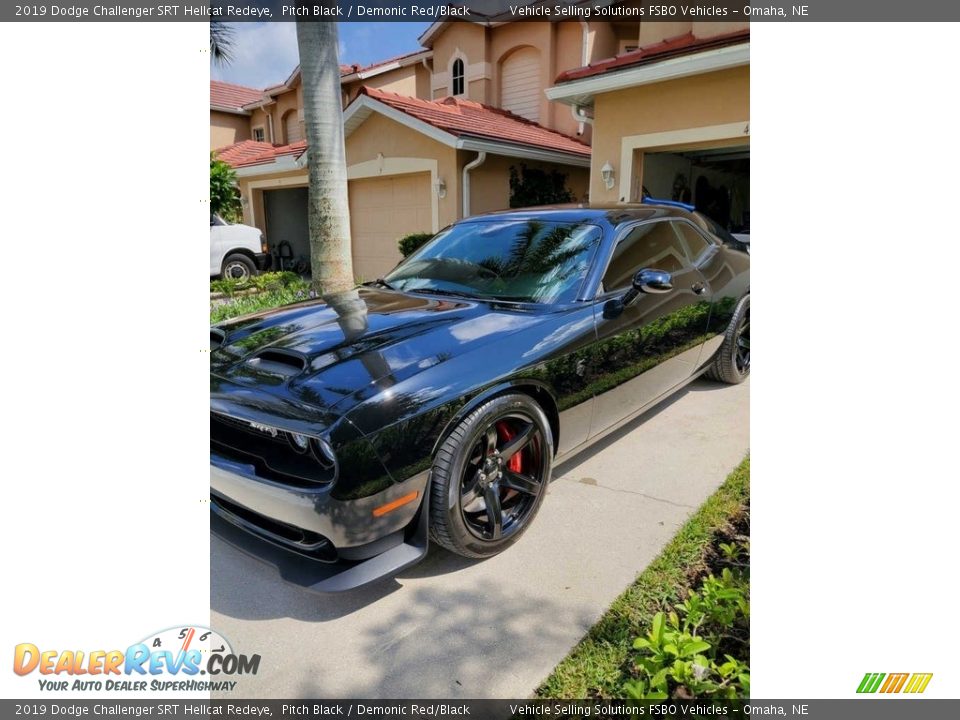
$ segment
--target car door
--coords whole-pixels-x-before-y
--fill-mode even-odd
[[[696,368],[708,325],[710,312],[710,291],[704,277],[691,263],[685,243],[671,220],[655,220],[641,223],[630,229],[618,242],[603,277],[594,309],[598,340],[590,361],[590,371],[596,396],[591,435],[596,435],[634,414],[690,377]],[[669,272],[672,289],[662,294],[639,294],[625,306],[621,301],[638,271],[645,268]]]

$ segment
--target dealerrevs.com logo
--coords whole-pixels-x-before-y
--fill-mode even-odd
[[[236,654],[227,640],[211,629],[200,626],[181,626],[154,633],[122,650],[70,650],[42,649],[31,643],[22,643],[15,646],[13,668],[16,675],[25,676],[36,674],[40,689],[46,691],[216,691],[232,691],[238,682],[230,677],[257,674],[261,655]]]
[[[923,693],[933,676],[933,673],[866,673],[856,691],[859,694],[871,694],[875,693],[888,694],[902,693],[907,694],[918,694]]]

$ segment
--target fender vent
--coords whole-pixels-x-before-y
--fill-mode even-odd
[[[307,362],[305,357],[297,353],[274,349],[267,349],[248,360],[247,364],[270,373],[290,376],[301,373],[306,367]]]

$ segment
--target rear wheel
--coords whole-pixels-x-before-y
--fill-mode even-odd
[[[724,341],[715,358],[707,374],[711,379],[731,384],[740,383],[748,377],[750,372],[750,298],[748,294],[740,300],[725,334]]]
[[[454,429],[438,451],[432,473],[430,514],[432,539],[450,551],[470,558],[484,558],[497,554],[517,541],[533,521],[544,499],[552,467],[553,445],[549,422],[540,406],[526,395],[512,394],[492,399],[471,413]]]
[[[239,254],[231,254],[224,259],[222,270],[222,278],[240,281],[245,281],[257,274],[257,269],[255,263],[249,257]]]

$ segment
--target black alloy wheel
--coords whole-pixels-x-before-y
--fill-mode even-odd
[[[750,314],[749,305],[746,308],[743,319],[739,326],[737,333],[736,348],[736,365],[739,372],[744,375],[749,374],[750,364]]]
[[[745,295],[738,303],[725,332],[723,342],[707,372],[707,376],[715,380],[731,384],[737,384],[742,382],[750,375],[750,295]]]
[[[515,542],[531,523],[545,497],[552,467],[553,441],[549,423],[542,409],[527,395],[509,395],[495,398],[468,415],[449,436],[437,454],[432,474],[431,507],[431,534],[435,541],[454,552],[469,557],[479,558],[493,556]]]
[[[533,420],[521,413],[513,413],[490,424],[475,444],[461,478],[460,509],[468,530],[481,540],[498,540],[508,537],[522,528],[542,489],[544,465],[543,460],[543,436]]]

